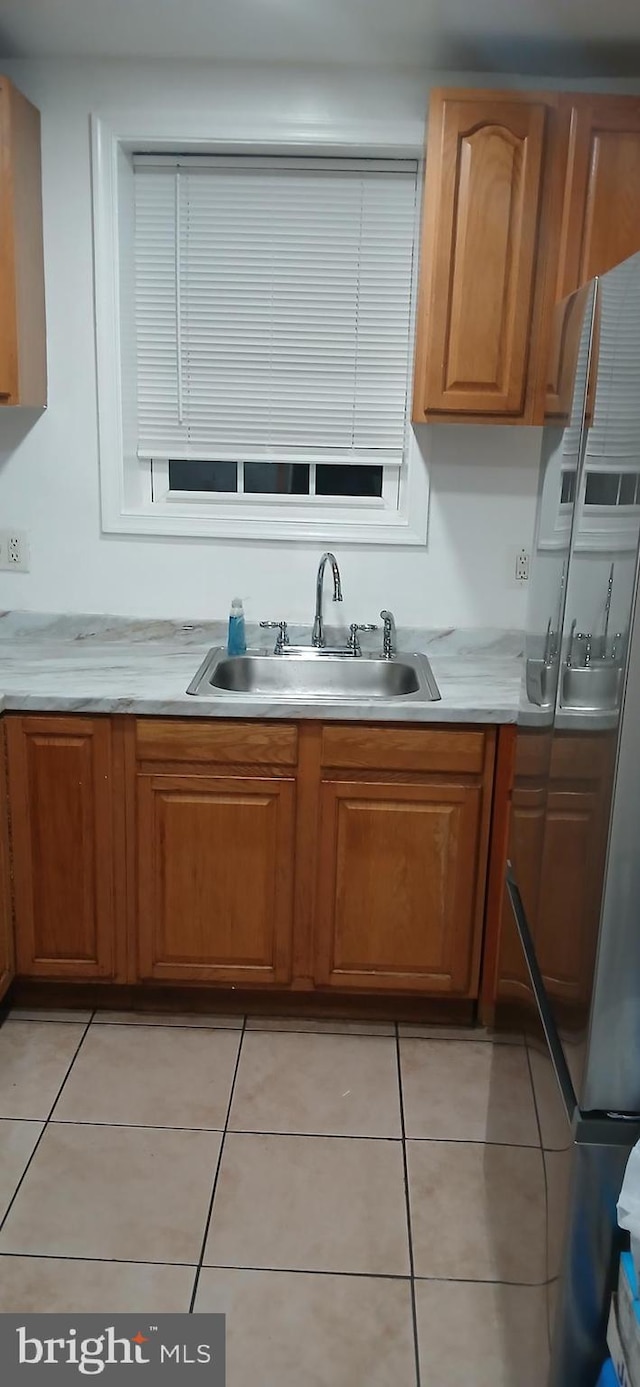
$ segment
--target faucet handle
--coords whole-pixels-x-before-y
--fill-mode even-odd
[[[275,644],[274,653],[278,654],[282,652],[283,647],[290,644],[288,633],[287,621],[260,621],[260,627],[264,629],[276,629],[279,633]]]
[[[358,637],[360,631],[366,632],[375,631],[378,629],[377,625],[372,623],[350,623],[350,633],[348,647],[352,654],[357,655],[361,654],[360,643]]]

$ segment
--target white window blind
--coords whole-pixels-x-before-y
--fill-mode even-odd
[[[161,158],[139,155],[135,161],[135,310],[137,349],[138,449],[140,458],[251,458],[280,460],[297,456],[325,461],[402,461],[410,364],[410,331],[418,166],[411,162],[268,158]]]
[[[563,433],[562,450],[563,461],[567,470],[571,469],[576,470],[578,465],[583,426],[584,408],[584,394],[586,389],[591,335],[591,301],[590,299],[582,326],[575,371],[575,382],[570,421]]]
[[[600,322],[597,358],[597,381],[593,422],[587,434],[586,467],[637,468],[640,464],[640,254],[602,277],[599,289],[599,310]]]

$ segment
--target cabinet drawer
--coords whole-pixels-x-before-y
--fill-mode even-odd
[[[366,769],[413,772],[456,772],[468,774],[479,774],[483,771],[486,735],[484,729],[456,730],[387,727],[345,726],[326,726],[323,730],[321,760],[324,767],[352,769]]]
[[[297,730],[294,725],[233,721],[188,720],[183,722],[158,719],[136,721],[136,753],[138,761],[183,761],[193,763],[296,766],[297,760]]]

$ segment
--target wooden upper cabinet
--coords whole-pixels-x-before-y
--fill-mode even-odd
[[[591,312],[591,287],[586,283],[581,289],[555,306],[551,330],[548,366],[545,420],[564,426],[570,422],[576,385],[579,354],[583,331],[588,329]],[[588,408],[589,423],[593,410],[593,395],[597,373],[597,363],[599,332],[599,322],[596,317],[591,353],[592,357],[590,369]]]
[[[471,419],[531,422],[540,405],[541,385],[536,354],[541,335],[545,294],[543,254],[551,173],[553,98],[530,94],[453,91],[434,92],[430,105],[424,208],[413,420]]]
[[[596,275],[604,273],[640,250],[640,97],[569,95],[561,97],[561,107],[570,113],[570,128],[558,266],[556,297],[561,299]]]
[[[0,405],[45,406],[47,397],[45,301],[44,288],[40,138],[40,112],[4,77],[0,76]]]
[[[112,731],[109,719],[44,716],[8,716],[7,725],[16,936],[16,971],[23,976],[49,978],[115,979],[122,976],[122,954],[117,945],[116,864],[112,778]]]

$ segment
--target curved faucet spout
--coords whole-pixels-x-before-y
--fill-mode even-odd
[[[331,566],[334,587],[333,596],[334,602],[343,601],[340,572],[335,556],[331,551],[327,551],[322,556],[318,568],[316,584],[316,600],[315,613],[312,634],[312,644],[316,647],[323,647],[326,643],[324,631],[323,606],[323,596],[324,574],[327,561]]]

